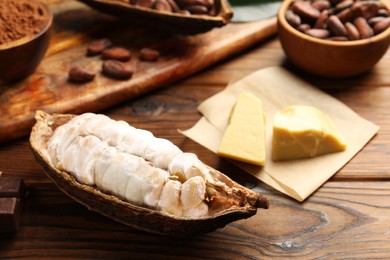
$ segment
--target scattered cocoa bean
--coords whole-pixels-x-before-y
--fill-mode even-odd
[[[129,64],[116,60],[107,60],[103,62],[102,69],[103,74],[109,77],[117,79],[126,79],[131,78],[133,74],[133,70],[131,66]]]
[[[71,82],[79,83],[83,83],[88,82],[93,80],[95,76],[95,73],[79,65],[78,65],[71,68],[68,73],[68,80]]]
[[[106,60],[110,59],[113,60],[123,61],[127,61],[131,58],[131,54],[129,50],[121,47],[115,47],[113,48],[105,49],[102,53],[102,58]]]
[[[140,59],[146,61],[155,61],[159,58],[160,54],[157,50],[152,49],[148,48],[144,48],[140,50]]]
[[[89,56],[93,56],[101,54],[103,50],[107,49],[107,48],[111,47],[112,43],[109,39],[105,38],[97,40],[96,40],[89,44],[87,48],[87,55]]]

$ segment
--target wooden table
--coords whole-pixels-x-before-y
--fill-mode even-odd
[[[253,259],[284,258],[310,259],[314,258],[347,259],[390,258],[390,112],[390,50],[373,70],[364,75],[348,79],[323,79],[305,75],[294,69],[286,60],[278,39],[275,37],[235,57],[231,58],[186,79],[101,112],[115,119],[125,120],[137,127],[150,130],[157,136],[170,139],[184,151],[196,153],[203,161],[224,172],[236,180],[250,187],[256,186],[270,198],[271,206],[269,210],[259,210],[254,217],[229,224],[224,228],[202,236],[177,239],[153,235],[131,229],[90,211],[66,196],[47,178],[42,169],[35,161],[30,150],[28,139],[24,138],[0,145],[0,170],[3,174],[24,177],[29,192],[19,233],[0,236],[0,258],[62,258],[181,259]],[[199,103],[222,90],[236,72],[242,75],[273,65],[282,65],[342,101],[362,116],[380,126],[379,132],[364,149],[317,191],[302,204],[266,186],[201,146],[178,133],[177,129],[188,129],[202,116],[196,111]]]

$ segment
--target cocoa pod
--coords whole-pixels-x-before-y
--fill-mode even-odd
[[[129,64],[125,63],[115,60],[107,60],[103,62],[102,69],[103,74],[109,77],[117,79],[126,79],[131,78],[133,74],[133,70],[131,66]]]

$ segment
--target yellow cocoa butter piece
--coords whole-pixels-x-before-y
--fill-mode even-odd
[[[314,107],[308,106],[290,106],[276,113],[274,117],[273,128],[272,153],[272,159],[276,161],[309,158],[329,153],[344,151],[346,148],[346,143],[343,137],[336,127],[331,118],[320,110]]]
[[[261,100],[252,94],[246,93],[241,93],[238,98],[230,116],[230,121],[221,141],[217,154],[221,156],[252,164],[262,166],[265,164],[265,119]]]

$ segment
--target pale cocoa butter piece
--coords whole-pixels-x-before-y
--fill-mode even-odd
[[[317,108],[310,106],[290,106],[278,112],[274,115],[272,145],[272,160],[277,161],[299,159],[310,158],[321,155],[336,152],[340,152],[345,150],[347,145],[343,137],[330,117]]]

